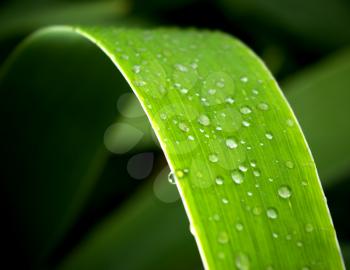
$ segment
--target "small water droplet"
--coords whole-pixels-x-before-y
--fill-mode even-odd
[[[180,91],[182,94],[187,94],[189,90],[186,88],[181,88]]]
[[[187,72],[188,70],[188,68],[181,64],[176,64],[175,66],[177,70],[179,70],[181,72]]]
[[[222,202],[225,204],[228,204],[229,202],[230,201],[226,198],[222,198]]]
[[[238,270],[249,270],[250,268],[250,262],[249,258],[245,253],[241,252],[240,252],[236,255],[235,262],[236,266]]]
[[[225,99],[226,103],[232,104],[236,101],[231,97],[228,97]]]
[[[256,161],[252,160],[251,162],[250,160],[250,166],[254,168],[256,167]]]
[[[215,89],[209,89],[208,92],[209,95],[215,95],[217,90]]]
[[[232,138],[228,138],[227,140],[226,138],[226,146],[231,149],[237,148],[238,146],[238,144],[236,140]]]
[[[286,236],[286,240],[290,241],[292,239],[292,235],[291,234],[287,234]]]
[[[194,227],[191,223],[189,227],[189,228],[192,235],[195,236],[196,234]]]
[[[252,92],[254,95],[258,95],[259,93],[259,91],[255,89],[253,89]]]
[[[208,116],[204,115],[200,115],[198,118],[198,121],[201,125],[206,126],[210,125],[210,120]]]
[[[248,171],[248,167],[244,165],[240,164],[242,165],[239,165],[238,167],[241,172],[245,172]]]
[[[247,194],[249,197],[253,196],[253,193],[250,191],[248,191]]]
[[[247,83],[248,81],[248,77],[244,76],[240,78],[241,82]]]
[[[239,223],[236,223],[235,227],[237,231],[242,231],[244,228],[243,224],[242,224],[238,222]]]
[[[303,243],[300,241],[299,240],[296,244],[297,246],[301,248],[302,246],[303,248]]]
[[[223,252],[219,252],[218,254],[218,258],[222,260],[225,259],[225,253]]]
[[[293,169],[294,167],[294,163],[291,161],[289,160],[285,162],[285,166],[290,169]]]
[[[310,270],[310,268],[306,266],[305,266],[300,269],[302,270]]]
[[[278,194],[281,198],[286,199],[290,198],[292,194],[290,187],[285,185],[281,185],[283,186],[280,186],[278,190]]]
[[[252,111],[248,106],[244,106],[240,108],[240,111],[241,113],[247,115],[245,114],[250,114]]]
[[[261,175],[261,173],[259,169],[254,169],[253,171],[253,175],[256,177],[260,177]]]
[[[267,209],[266,213],[268,218],[271,219],[277,219],[278,217],[278,213],[276,209],[271,207]]]
[[[215,179],[216,184],[219,185],[223,185],[224,184],[224,180],[222,178],[218,177]]]
[[[188,140],[193,141],[196,139],[191,135],[189,135],[188,138]]]
[[[259,103],[258,105],[258,109],[262,110],[263,111],[267,111],[269,109],[269,105],[266,103]]]
[[[216,84],[217,87],[222,88],[226,85],[225,84],[223,81],[218,81]]]
[[[274,232],[272,234],[273,238],[277,238],[276,239],[278,238],[278,234]]]
[[[178,126],[182,131],[187,132],[190,130],[189,128],[185,123],[181,122],[178,124]]]
[[[273,182],[275,180],[272,178],[268,178],[269,183],[270,182]]]
[[[305,231],[310,233],[311,232],[314,230],[313,225],[309,223],[305,225]]]
[[[268,133],[265,134],[265,136],[268,140],[272,140],[273,139],[273,135],[272,134],[268,132]]]
[[[250,123],[248,121],[244,120],[243,119],[242,124],[244,127],[249,127],[250,125]]]
[[[229,241],[229,237],[227,233],[225,232],[220,232],[218,236],[218,242],[221,244],[227,244]]]
[[[257,206],[252,209],[253,214],[258,216],[259,215],[262,213],[262,208]]]
[[[133,72],[137,74],[140,73],[141,69],[141,66],[139,65],[134,65],[132,68]]]
[[[210,160],[213,164],[214,163],[218,162],[219,158],[218,158],[217,154],[210,154],[209,157],[209,162]]]
[[[176,184],[176,178],[174,173],[172,172],[170,172],[168,176],[168,179],[169,183],[174,184]]]
[[[236,170],[232,172],[231,175],[232,179],[234,182],[234,183],[238,184],[242,184],[244,181],[243,177],[241,173],[238,171]]]
[[[288,126],[290,127],[294,126],[294,121],[291,119],[287,119],[287,121],[286,121]]]
[[[184,171],[180,170],[176,170],[175,173],[176,177],[181,179],[182,178],[183,178],[185,174]]]

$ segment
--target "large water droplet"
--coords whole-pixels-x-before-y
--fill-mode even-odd
[[[206,126],[210,125],[210,120],[208,116],[204,115],[200,115],[198,119],[198,121],[201,125]]]
[[[281,198],[286,199],[290,198],[292,194],[291,190],[289,186],[283,185],[284,186],[280,186],[278,190],[278,194]]]
[[[278,217],[278,213],[276,209],[271,207],[272,208],[268,208],[266,212],[268,218],[273,219],[277,219]]]
[[[237,148],[238,146],[238,144],[236,140],[232,138],[228,138],[226,141],[226,146],[231,149]]]
[[[236,170],[232,172],[231,175],[232,179],[234,182],[234,183],[238,184],[242,184],[244,180],[243,175],[238,171]]]
[[[236,266],[238,270],[249,270],[250,268],[250,262],[249,258],[245,253],[241,252],[240,252],[236,255],[235,262]]]

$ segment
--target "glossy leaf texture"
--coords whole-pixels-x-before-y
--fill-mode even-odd
[[[14,56],[3,73],[2,92],[2,114],[7,125],[19,122],[18,111],[10,109],[19,96],[23,97],[15,109],[21,109],[24,118],[28,109],[37,110],[38,127],[33,126],[32,119],[23,122],[27,127],[15,125],[8,134],[2,135],[7,143],[4,147],[10,157],[4,167],[6,177],[19,179],[24,170],[14,171],[9,169],[13,163],[25,165],[21,158],[28,158],[36,150],[43,160],[52,149],[39,149],[33,142],[41,133],[43,140],[48,138],[40,127],[48,116],[52,125],[62,132],[61,136],[71,137],[58,127],[59,119],[50,119],[49,113],[63,101],[75,107],[77,99],[83,105],[91,105],[91,101],[79,100],[81,95],[75,97],[60,81],[61,76],[56,73],[57,84],[53,79],[52,84],[57,93],[63,90],[69,91],[66,98],[56,99],[54,93],[47,102],[40,101],[40,91],[48,91],[47,86],[41,85],[40,72],[23,80],[13,80],[18,73],[10,69],[21,61],[28,62],[48,44],[57,44],[57,61],[68,58],[67,52],[59,56],[60,46],[80,46],[92,41],[109,56],[134,91],[148,116],[174,174],[205,267],[211,269],[255,269],[270,267],[288,269],[311,267],[322,269],[343,269],[339,248],[313,160],[296,119],[273,78],[257,57],[240,42],[223,33],[192,30],[162,29],[149,31],[83,27],[79,28],[60,27],[46,29],[34,35]],[[122,92],[115,91],[114,99],[94,92],[89,97],[97,107],[99,114],[91,107],[86,108],[79,119],[85,119],[87,134],[79,135],[72,145],[76,154],[81,147],[88,151],[83,157],[89,157],[80,165],[94,164],[91,158],[98,151],[105,155],[106,151],[101,143],[84,148],[91,140],[95,141],[112,120],[115,99]],[[46,181],[38,161],[37,167],[25,168],[28,174]],[[102,113],[105,119],[100,128],[92,131],[88,129],[89,121],[100,117]],[[38,93],[28,93],[22,82],[32,81],[38,88]],[[69,153],[60,153],[64,168],[76,160],[65,159]],[[65,77],[69,75],[75,77],[71,66],[67,65]],[[15,147],[23,150],[22,155],[12,155]],[[25,140],[29,140],[33,148],[27,150]],[[82,138],[85,145],[75,144]],[[52,47],[46,54],[52,58]],[[64,119],[75,119],[67,110],[69,116]],[[22,130],[29,132],[30,136],[25,135]],[[46,209],[47,213],[55,213],[50,209]]]

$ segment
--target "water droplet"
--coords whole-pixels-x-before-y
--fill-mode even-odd
[[[250,161],[250,166],[254,168],[256,167],[256,161],[252,161],[254,160]]]
[[[286,161],[285,164],[285,166],[290,169],[293,169],[294,167],[294,163],[293,162],[289,160],[290,161]]]
[[[253,89],[252,92],[254,95],[258,95],[259,93],[259,91],[255,89]]]
[[[222,178],[218,177],[215,179],[216,184],[219,185],[223,185],[224,184],[224,180]]]
[[[273,238],[278,238],[278,234],[274,232],[272,234]]]
[[[290,127],[294,126],[294,121],[291,119],[287,119],[287,125]]]
[[[223,252],[219,252],[218,254],[218,258],[222,260],[225,259],[225,253]]]
[[[237,231],[242,231],[244,228],[243,224],[239,223],[236,223],[235,227]]]
[[[258,105],[258,109],[262,110],[263,111],[267,111],[269,109],[269,105],[266,103],[259,103]]]
[[[300,241],[299,240],[296,244],[297,246],[301,248],[302,246],[303,248],[303,243]]]
[[[188,138],[188,140],[193,141],[196,139],[191,135],[189,135]]]
[[[240,108],[240,111],[241,113],[247,115],[245,114],[250,114],[252,111],[248,106],[244,106]]]
[[[238,184],[242,184],[244,180],[242,174],[238,171],[236,170],[232,172],[231,175],[232,179],[234,182],[234,183]]]
[[[176,184],[176,178],[174,173],[172,172],[170,172],[168,176],[168,179],[169,183],[174,184]]]
[[[228,138],[226,141],[226,146],[231,149],[237,148],[238,146],[238,144],[236,140],[232,138]]]
[[[217,90],[215,89],[209,89],[208,92],[209,95],[215,95]]]
[[[188,68],[181,64],[176,64],[175,66],[177,70],[179,70],[181,72],[187,72],[188,70]]]
[[[262,208],[257,206],[252,209],[253,214],[258,216],[259,215],[262,213]]]
[[[208,116],[204,115],[200,115],[198,119],[198,121],[201,125],[206,126],[210,125],[210,120]]]
[[[261,175],[261,174],[260,170],[256,169],[254,170],[253,171],[253,175],[256,177],[260,177]]]
[[[225,99],[226,103],[233,104],[235,101],[233,98],[229,97],[228,97]]]
[[[266,212],[268,218],[273,219],[277,219],[278,217],[278,213],[276,209],[271,207],[272,208],[268,208]]]
[[[250,262],[249,258],[245,253],[241,252],[240,252],[236,255],[235,262],[236,266],[238,270],[249,270],[250,268]]]
[[[217,155],[215,154],[210,154],[209,156],[209,160],[214,163],[218,162],[219,159]]]
[[[182,131],[187,132],[190,130],[189,128],[185,123],[181,122],[178,124],[178,126]]]
[[[181,177],[182,179],[185,175],[184,171],[180,170],[176,170],[175,173],[176,177],[181,179]]]
[[[248,121],[244,120],[243,122],[242,120],[242,125],[245,127],[249,127],[250,125],[250,123]]]
[[[137,74],[140,73],[141,69],[141,66],[139,65],[134,65],[132,68],[133,72]]]
[[[248,81],[248,77],[244,77],[246,76],[240,78],[241,82],[247,83]]]
[[[221,244],[227,244],[229,241],[229,237],[227,233],[225,232],[220,232],[218,236],[218,242]]]
[[[251,197],[252,195],[253,197],[253,193],[249,191],[248,190],[247,195]]]
[[[314,229],[312,224],[309,223],[305,225],[305,231],[308,232],[312,232]]]
[[[292,194],[291,190],[289,186],[283,185],[284,186],[280,186],[278,190],[278,194],[281,198],[286,199],[290,198]]]
[[[305,266],[300,269],[302,270],[310,270],[310,268],[306,266]]]
[[[272,140],[273,139],[273,135],[270,133],[266,133],[265,136],[268,140]]]
[[[290,241],[292,239],[292,235],[291,234],[287,234],[286,236],[286,240]]]
[[[223,88],[225,85],[225,83],[221,81],[220,81],[216,83],[216,86],[220,88]]]
[[[181,88],[180,91],[182,94],[187,94],[189,90],[186,88]]]
[[[241,164],[241,165],[238,166],[238,167],[241,172],[245,172],[248,171],[248,167],[246,167],[246,166]]]
[[[222,198],[222,202],[225,204],[228,204],[229,202],[230,201],[226,198]]]

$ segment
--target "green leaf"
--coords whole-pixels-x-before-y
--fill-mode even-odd
[[[350,79],[348,75],[350,72],[350,50],[345,50],[334,55],[294,75],[283,83],[283,89],[285,89],[288,100],[291,104],[298,118],[315,157],[323,185],[330,185],[334,183],[339,179],[349,173],[350,158],[349,154],[350,148],[350,143],[348,139],[350,136],[350,122],[346,120],[346,116],[350,115],[350,109],[348,102],[350,98],[350,94],[348,90],[350,83]]]
[[[253,53],[238,41],[223,33],[191,30],[162,29],[149,31],[106,28],[75,28],[63,27],[47,29],[37,33],[26,45],[28,51],[42,42],[55,44],[77,34],[90,40],[106,53],[126,79],[143,106],[158,137],[173,172],[205,266],[211,269],[249,269],[273,267],[277,269],[299,269],[306,267],[321,269],[344,269],[333,227],[312,157],[294,116],[277,85],[266,68]],[[2,104],[13,104],[15,99],[6,94]],[[10,80],[7,86],[7,93],[11,85]],[[81,46],[75,38],[75,46]]]

